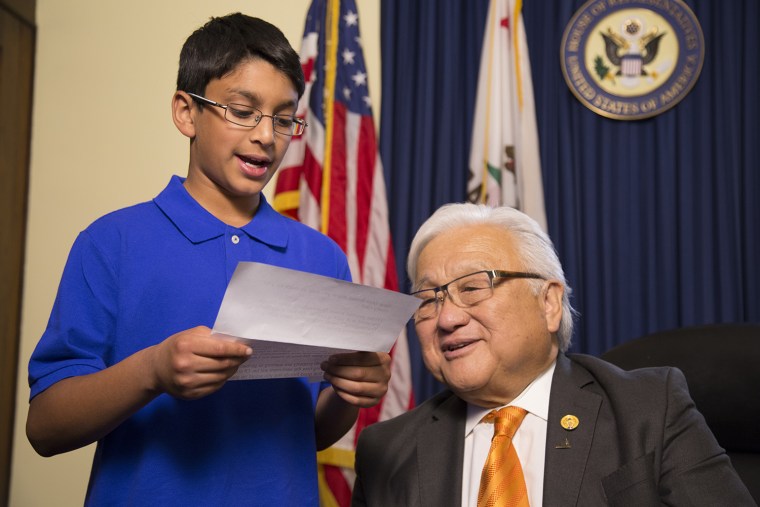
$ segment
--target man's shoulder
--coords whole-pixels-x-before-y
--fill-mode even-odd
[[[563,380],[572,379],[582,388],[605,393],[607,397],[618,399],[640,400],[641,403],[658,398],[658,393],[663,393],[669,389],[683,390],[687,389],[684,375],[678,368],[665,366],[649,367],[630,370],[625,370],[600,358],[584,354],[567,354],[567,368],[561,368],[565,376]]]
[[[395,434],[401,431],[407,432],[411,429],[415,428],[432,420],[436,415],[458,410],[460,408],[464,411],[465,404],[449,390],[442,391],[410,410],[390,419],[376,423],[364,429],[362,433],[368,432],[368,436],[372,434]]]
[[[577,353],[572,353],[565,355],[572,364],[580,366],[596,377],[623,382],[638,382],[650,379],[654,381],[660,381],[666,378],[675,371],[681,371],[674,367],[662,366],[648,367],[629,370],[625,370],[605,360],[595,356]]]

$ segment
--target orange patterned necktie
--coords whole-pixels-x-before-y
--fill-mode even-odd
[[[477,507],[529,507],[527,491],[522,469],[516,452],[512,443],[512,438],[528,411],[518,407],[510,406],[489,413],[483,420],[494,424],[494,435],[491,442],[491,447],[482,472]]]

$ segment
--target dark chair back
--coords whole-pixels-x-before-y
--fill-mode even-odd
[[[760,504],[760,324],[750,324],[742,323],[698,326],[659,332],[626,342],[604,353],[602,358],[626,370],[651,366],[673,366],[679,368],[686,377],[691,395],[698,409],[704,416],[720,445],[725,448],[735,468],[758,504]]]

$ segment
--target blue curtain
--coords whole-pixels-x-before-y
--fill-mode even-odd
[[[562,77],[559,56],[562,31],[583,1],[523,0],[523,11],[534,83],[548,226],[574,291],[573,304],[580,313],[571,350],[597,355],[630,339],[658,330],[707,323],[760,321],[760,103],[758,93],[760,59],[759,12],[757,0],[687,0],[703,28],[706,52],[702,73],[695,87],[675,108],[647,120],[623,121],[604,118],[587,109],[572,95]],[[464,200],[472,118],[480,50],[489,1],[382,0],[381,8],[383,73],[380,148],[386,171],[392,232],[402,288],[409,286],[403,267],[411,238],[419,225],[442,203]],[[425,371],[411,333],[415,391],[419,402],[440,389]]]
[[[485,1],[384,0],[381,6],[382,97],[379,147],[386,175],[389,206],[389,218],[401,290],[408,290],[410,285],[404,268],[409,245],[418,227],[436,209],[444,203],[465,200],[471,126],[474,109],[481,46],[488,6]],[[441,388],[424,368],[413,326],[408,327],[413,382],[416,399],[421,402]]]

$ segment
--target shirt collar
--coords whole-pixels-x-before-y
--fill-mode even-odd
[[[155,203],[189,241],[199,243],[224,235],[228,226],[206,210],[188,193],[183,184],[186,179],[175,175],[171,179],[166,188],[154,199]],[[272,246],[283,248],[287,245],[288,231],[285,221],[289,219],[281,215],[271,207],[262,193],[258,210],[251,221],[240,229],[252,238]]]
[[[512,402],[504,406],[517,406],[526,410],[530,413],[546,421],[548,417],[549,400],[550,396],[552,379],[556,364],[556,359],[551,365],[528,385]],[[484,416],[492,410],[497,410],[504,407],[498,407],[491,409],[485,408],[467,403],[467,415],[465,429],[465,436],[469,435],[475,426],[480,423]]]

